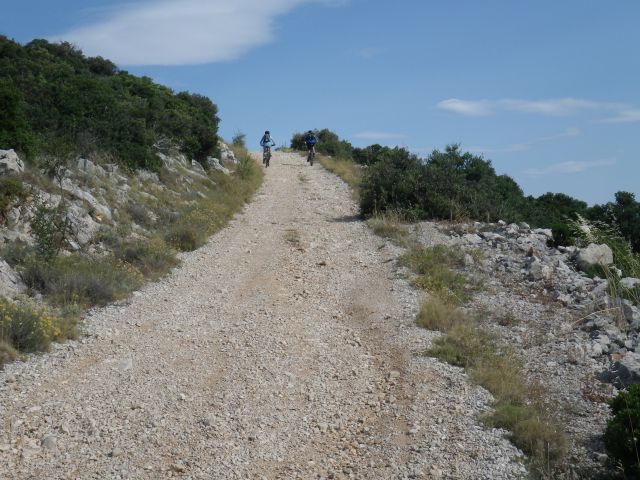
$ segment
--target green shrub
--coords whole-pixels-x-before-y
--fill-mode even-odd
[[[493,413],[485,417],[485,421],[492,426],[506,429],[511,431],[512,441],[526,454],[533,458],[535,467],[548,473],[548,469],[563,458],[567,452],[567,443],[565,434],[562,430],[554,421],[543,414],[535,407],[504,401],[497,404]]]
[[[186,224],[181,224],[170,227],[165,236],[165,241],[174,248],[180,251],[193,251],[202,245],[206,237],[202,231],[198,231],[194,226]]]
[[[484,352],[485,354],[473,362],[473,366],[470,370],[470,374],[473,380],[488,390],[498,399],[519,404],[525,401],[526,395],[526,386],[524,380],[524,375],[521,361],[509,351],[500,352],[495,347]]]
[[[436,297],[431,297],[422,304],[416,319],[417,324],[424,328],[444,332],[448,332],[454,327],[468,322],[465,314],[460,309],[456,308],[449,303],[444,302]]]
[[[145,227],[150,227],[153,223],[149,214],[149,212],[145,206],[141,204],[134,201],[130,201],[126,206],[126,210],[129,215],[134,222],[139,225]]]
[[[423,167],[418,157],[404,150],[389,153],[366,170],[361,182],[360,207],[362,214],[368,216],[389,211],[401,212],[405,216],[409,218],[419,218],[423,216],[421,201],[425,194],[426,185],[422,179]]]
[[[246,148],[246,136],[245,134],[241,132],[237,132],[232,138],[232,144],[237,147]]]
[[[320,154],[346,159],[352,160],[353,147],[350,143],[344,140],[340,139],[338,135],[327,128],[320,130],[313,130],[318,142],[316,145],[316,152]],[[307,151],[305,140],[306,132],[304,133],[295,133],[292,138],[291,143],[291,148],[300,151]]]
[[[34,249],[21,241],[14,241],[12,242],[7,242],[0,252],[0,256],[11,266],[14,267],[24,265],[30,257],[34,255]]]
[[[612,417],[608,422],[604,436],[604,440],[607,451],[612,459],[620,464],[626,473],[635,476],[640,475],[640,462],[638,441],[640,425],[640,385],[631,385],[625,390],[620,392],[610,403]]]
[[[179,263],[174,252],[162,239],[156,238],[149,240],[140,240],[120,243],[114,247],[114,254],[116,258],[133,266],[146,278],[157,279],[165,274]]]
[[[13,206],[15,202],[21,200],[26,194],[26,192],[21,179],[9,176],[10,177],[0,177],[0,219],[4,219],[8,212],[9,208]]]
[[[432,247],[411,247],[400,259],[400,263],[409,268],[418,275],[414,281],[415,285],[434,294],[444,301],[455,304],[461,304],[469,299],[469,291],[472,287],[463,274],[457,272],[451,269],[463,265],[464,251],[440,244]]]
[[[79,304],[84,306],[105,305],[119,299],[123,298],[141,285],[142,277],[132,266],[112,258],[91,259],[78,255],[73,255],[66,257],[59,257],[49,263],[40,262],[35,259],[28,261],[21,274],[23,279],[28,287],[43,294],[53,303],[59,305]]]
[[[433,346],[429,349],[428,353],[444,362],[467,368],[472,367],[479,361],[492,351],[496,339],[491,335],[471,323],[455,325],[444,335],[435,340]]]
[[[0,299],[0,340],[14,349],[26,352],[47,351],[52,340],[59,337],[59,333],[57,329],[57,320],[55,316],[43,309],[38,310],[31,305],[13,303],[4,299]],[[11,355],[11,350],[5,348],[5,355]]]
[[[38,205],[34,217],[31,222],[31,228],[35,241],[35,250],[39,260],[46,262],[50,262],[54,260],[68,239],[72,232],[70,222],[66,216],[66,212],[61,201],[59,207],[54,207],[48,206],[42,203]]]
[[[75,338],[77,334],[78,310],[71,306],[56,312],[43,308],[36,308],[32,303],[15,303],[0,297],[0,366],[4,363],[17,359],[18,352],[35,352],[48,350],[52,341],[58,341],[70,338]]]
[[[574,245],[575,241],[575,237],[570,228],[566,223],[558,223],[551,226],[552,230],[553,238],[549,242],[550,245],[556,247],[561,246],[565,246]]]
[[[202,162],[216,151],[218,126],[217,107],[206,97],[185,92],[176,94],[167,87],[156,84],[148,77],[137,77],[117,69],[113,63],[100,57],[86,58],[81,51],[68,43],[53,44],[43,40],[35,40],[23,46],[0,34],[0,103],[3,107],[0,112],[0,143],[22,151],[32,160],[43,154],[48,154],[49,158],[62,158],[68,155],[93,155],[97,151],[112,155],[120,165],[133,169],[140,168],[156,171],[163,165],[155,152],[160,143],[176,143],[188,157]]]

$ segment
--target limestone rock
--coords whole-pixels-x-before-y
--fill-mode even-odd
[[[10,149],[11,150],[0,150],[0,175],[14,174],[24,172],[24,165],[14,150]]]
[[[630,277],[626,277],[621,279],[620,283],[624,288],[631,289],[636,287],[636,286],[640,285],[640,279]]]
[[[612,379],[613,383],[622,386],[640,383],[640,353],[631,352],[627,352],[622,359],[614,364],[612,371]]]
[[[201,163],[195,160],[192,160],[191,163],[191,167],[196,171],[203,174],[206,173],[204,168]]]
[[[474,233],[469,233],[471,234],[466,234],[462,237],[465,242],[470,244],[475,245],[482,243],[482,238],[478,235]]]
[[[216,170],[220,171],[226,175],[230,175],[230,171],[228,169],[221,165],[219,159],[212,157],[208,157],[207,159],[207,163],[210,168]]]
[[[101,177],[104,177],[107,173],[102,167],[87,159],[80,158],[77,162],[77,169],[89,175]]]
[[[586,271],[593,267],[600,265],[601,266],[606,266],[613,263],[613,253],[610,247],[605,244],[598,245],[593,243],[582,249],[578,253],[576,260],[579,270]]]
[[[20,209],[18,208],[12,208],[6,215],[6,223],[8,228],[14,228],[18,223],[20,219]]]
[[[101,203],[90,193],[82,189],[76,185],[69,179],[65,179],[61,182],[62,189],[68,192],[76,198],[86,201],[91,207],[97,211],[100,216],[109,221],[112,219],[112,214],[109,208]]]
[[[227,161],[232,163],[237,164],[238,162],[233,151],[226,144],[220,141],[219,146],[221,153],[221,160],[223,161]]]
[[[26,291],[26,287],[17,273],[2,259],[0,259],[0,296],[5,296],[12,297],[17,295]]]

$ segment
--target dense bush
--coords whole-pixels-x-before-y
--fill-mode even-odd
[[[620,191],[615,194],[615,202],[588,207],[587,203],[562,193],[546,193],[538,197],[525,196],[519,185],[510,176],[497,174],[490,161],[468,152],[462,152],[458,145],[448,145],[444,151],[435,150],[424,160],[403,148],[382,146],[377,144],[358,149],[328,129],[314,131],[318,139],[316,150],[320,153],[334,157],[333,162],[324,161],[325,166],[345,180],[358,191],[362,214],[369,217],[390,212],[408,219],[429,219],[525,222],[534,227],[551,228],[554,235],[553,242],[555,246],[573,244],[576,239],[568,224],[580,216],[590,220],[604,222],[616,229],[631,245],[634,252],[640,252],[640,205],[633,193]],[[291,141],[291,148],[305,151],[305,133],[295,133]]]
[[[587,217],[592,220],[600,220],[616,227],[620,234],[630,242],[634,251],[640,253],[640,202],[636,201],[634,193],[620,191],[615,194],[615,202],[610,202],[604,205],[597,205],[588,210]]]
[[[394,157],[407,157],[413,155],[407,150],[400,147],[390,147],[382,146],[378,144],[374,144],[363,148],[353,148],[352,153],[352,157],[355,162],[362,165],[372,165],[380,161],[387,160]]]
[[[114,256],[118,259],[126,263],[131,265],[146,278],[156,279],[165,274],[179,263],[174,252],[165,242],[158,238],[148,240],[144,240],[121,242],[114,246]]]
[[[368,216],[387,211],[399,212],[409,217],[427,219],[527,222],[534,227],[552,228],[556,245],[574,244],[576,237],[567,224],[581,217],[606,223],[619,232],[620,236],[630,242],[634,251],[640,252],[640,204],[630,192],[618,192],[615,196],[616,202],[590,207],[584,202],[562,193],[547,193],[537,197],[525,196],[516,182],[506,175],[498,175],[489,160],[468,153],[462,153],[457,145],[450,145],[443,152],[436,150],[423,161],[403,149],[374,146],[361,150],[369,153],[355,155],[364,163],[370,165],[361,182],[361,212]]]
[[[325,128],[321,130],[313,130],[318,142],[316,145],[316,152],[324,155],[328,155],[334,157],[338,157],[352,159],[353,146],[348,142],[339,138],[337,134]],[[306,150],[305,138],[306,132],[304,133],[295,133],[292,138],[291,143],[291,148],[298,150]]]
[[[58,336],[56,316],[45,310],[39,310],[30,305],[17,305],[0,297],[0,342],[5,344],[4,352],[5,360],[10,360],[11,349],[27,352],[47,350],[52,340]]]
[[[424,183],[422,178],[423,172],[423,167],[417,156],[410,154],[404,150],[398,150],[394,152],[389,152],[379,161],[368,168],[364,175],[361,185],[360,199],[362,214],[371,215],[377,212],[383,212],[391,210],[400,211],[406,214],[420,216],[419,209],[425,194]]]
[[[34,216],[30,224],[35,242],[35,250],[38,260],[48,263],[54,260],[72,233],[71,225],[62,202],[58,207],[54,207],[43,204],[38,205]]]
[[[10,207],[17,201],[24,197],[26,193],[22,182],[19,178],[9,177],[0,177],[0,221],[4,219]]]
[[[640,474],[640,468],[638,444],[638,429],[640,425],[640,385],[631,385],[626,390],[619,393],[610,403],[612,417],[608,422],[604,437],[605,445],[611,458],[622,466],[626,474],[633,475],[636,479]]]
[[[44,40],[35,40],[23,46],[0,34],[0,148],[13,148],[22,152],[30,159],[47,152],[59,158],[71,153],[88,157],[98,152],[110,153],[123,165],[130,168],[144,168],[157,171],[161,165],[153,146],[165,140],[177,143],[185,154],[201,162],[214,153],[217,143],[217,107],[206,97],[184,92],[175,94],[168,88],[154,83],[147,77],[138,78],[120,70],[110,61],[100,57],[88,58],[69,43],[52,44]]]
[[[34,258],[29,259],[20,274],[28,287],[45,295],[51,303],[61,306],[72,304],[79,304],[83,306],[104,305],[125,297],[142,284],[142,276],[130,265],[119,260],[107,257],[99,259],[92,259],[77,255],[65,257],[59,257],[49,263],[45,263]]]
[[[475,219],[489,221],[500,219],[515,221],[521,219],[522,205],[525,201],[521,189],[510,177],[497,175],[490,162],[469,153],[461,153],[457,145],[450,145],[442,152],[435,150],[424,162],[404,149],[397,148],[380,150],[376,160],[365,174],[362,184],[361,209],[365,216],[388,210],[399,210],[418,218],[453,219]]]

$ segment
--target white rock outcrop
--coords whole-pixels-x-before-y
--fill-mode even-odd
[[[13,297],[26,291],[26,287],[18,275],[4,260],[0,258],[0,297]]]
[[[579,269],[583,271],[586,271],[598,265],[603,266],[611,265],[613,262],[613,253],[611,249],[608,245],[604,244],[599,245],[592,243],[585,248],[579,250],[576,259],[576,263]]]
[[[20,173],[24,171],[24,164],[13,149],[8,150],[0,150],[0,175],[5,175],[14,173]]]
[[[207,163],[209,167],[209,168],[220,171],[226,175],[230,175],[230,171],[228,169],[221,165],[220,160],[216,158],[212,157],[208,157],[207,159]]]

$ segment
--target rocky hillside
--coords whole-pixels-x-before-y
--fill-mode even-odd
[[[557,418],[568,435],[570,446],[566,469],[583,479],[609,467],[601,437],[610,414],[606,401],[614,396],[618,388],[640,381],[640,309],[638,305],[640,278],[604,278],[587,274],[597,268],[616,277],[622,274],[613,264],[612,250],[606,245],[590,244],[584,247],[548,247],[551,231],[546,229],[531,229],[527,224],[485,223],[476,222],[472,224],[420,224],[415,227],[415,235],[425,244],[433,243],[432,229],[437,228],[441,234],[438,240],[466,251],[463,269],[483,285],[464,308],[476,314],[484,327],[497,334],[523,359],[523,372],[529,385],[533,384],[539,396],[530,400],[544,403],[547,410]]]
[[[50,171],[26,164],[13,150],[0,150],[0,183],[3,187],[0,201],[0,297],[17,300],[20,305],[34,304],[49,307],[55,319],[63,319],[38,341],[25,341],[18,325],[25,324],[24,312],[5,316],[14,319],[0,324],[0,340],[21,351],[45,350],[50,341],[76,335],[75,326],[83,310],[94,305],[103,305],[125,297],[147,280],[155,280],[179,263],[176,253],[195,249],[223,225],[248,199],[259,185],[261,174],[257,165],[241,150],[237,150],[239,157],[224,143],[219,143],[221,158],[208,157],[204,165],[188,158],[177,150],[157,151],[157,157],[163,163],[157,172],[125,169],[113,163],[99,163],[80,157]],[[39,314],[28,314],[36,326],[44,317]],[[6,305],[0,309],[14,308]]]

